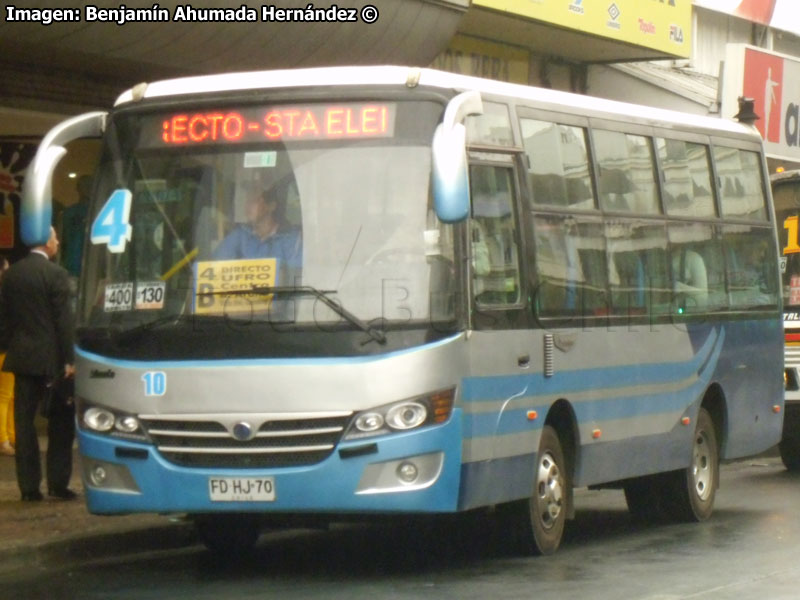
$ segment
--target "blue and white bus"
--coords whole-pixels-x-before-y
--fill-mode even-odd
[[[760,137],[752,128],[736,123],[417,68],[346,67],[201,76],[136,86],[120,96],[113,110],[74,117],[55,128],[43,141],[25,191],[23,233],[28,244],[45,240],[50,223],[49,178],[67,140],[102,135],[104,146],[95,181],[77,311],[77,381],[79,440],[88,509],[97,514],[150,512],[188,514],[211,549],[245,548],[255,543],[260,527],[310,518],[317,522],[369,516],[497,511],[511,540],[530,553],[550,553],[558,548],[577,486],[622,488],[636,515],[700,521],[711,515],[722,460],[753,455],[779,443],[783,417],[783,337],[774,216]],[[279,224],[263,229],[251,219],[251,190],[260,192]],[[247,252],[228,253],[231,235],[258,237]]]

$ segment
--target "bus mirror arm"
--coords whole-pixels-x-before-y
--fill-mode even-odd
[[[466,152],[466,129],[462,121],[470,115],[483,113],[482,101],[479,93],[475,91],[461,93],[452,99],[446,108],[442,123],[438,125],[433,137],[432,152],[433,186],[434,204],[437,216],[443,223],[459,223],[469,215],[469,185]]]
[[[88,137],[98,137],[104,132],[107,113],[98,111],[80,115],[64,121],[49,131],[40,144],[33,161],[28,171],[22,193],[20,225],[20,235],[23,242],[29,246],[43,245],[48,241],[52,217],[52,176],[57,164],[66,153],[65,145],[76,139]]]

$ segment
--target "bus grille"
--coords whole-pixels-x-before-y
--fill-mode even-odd
[[[220,421],[180,420],[141,416],[140,421],[143,428],[155,445],[163,458],[172,463],[180,466],[202,468],[263,468],[311,465],[322,461],[331,454],[341,438],[350,418],[349,414],[330,417],[267,420],[261,424],[253,438],[242,442],[235,438]]]

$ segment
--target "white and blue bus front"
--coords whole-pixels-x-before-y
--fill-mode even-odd
[[[314,513],[445,512],[457,510],[461,462],[461,424],[457,384],[465,372],[464,311],[457,226],[438,219],[432,193],[432,139],[447,105],[446,97],[402,86],[349,91],[337,98],[328,89],[301,95],[278,92],[154,99],[120,106],[104,123],[104,149],[95,180],[77,314],[77,379],[79,440],[88,505],[92,513],[160,512],[203,513],[228,512]],[[251,205],[253,189],[266,198],[271,220],[259,221]]]

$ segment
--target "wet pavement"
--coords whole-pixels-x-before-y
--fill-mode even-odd
[[[800,474],[786,472],[776,456],[739,461],[723,467],[715,514],[705,523],[645,524],[631,518],[620,490],[576,490],[577,518],[567,524],[563,546],[552,556],[534,558],[516,555],[503,546],[504,539],[487,521],[442,519],[412,528],[398,523],[337,525],[326,531],[298,530],[266,531],[253,552],[221,557],[194,545],[169,550],[155,544],[135,554],[20,569],[0,575],[0,592],[4,597],[51,600],[199,600],[279,598],[285,600],[316,598],[351,600],[393,599],[518,600],[525,597],[540,600],[590,599],[595,600],[794,600],[799,597],[800,567],[795,556],[800,540]]]
[[[0,455],[0,573],[33,564],[44,566],[160,548],[172,548],[195,543],[193,528],[188,523],[171,521],[165,517],[157,515],[98,516],[89,514],[85,505],[78,452],[75,448],[70,488],[78,493],[78,498],[69,502],[46,497],[42,502],[22,502],[17,484],[13,457]],[[46,436],[39,436],[43,460],[47,445]],[[46,481],[42,481],[41,490],[46,492]]]

